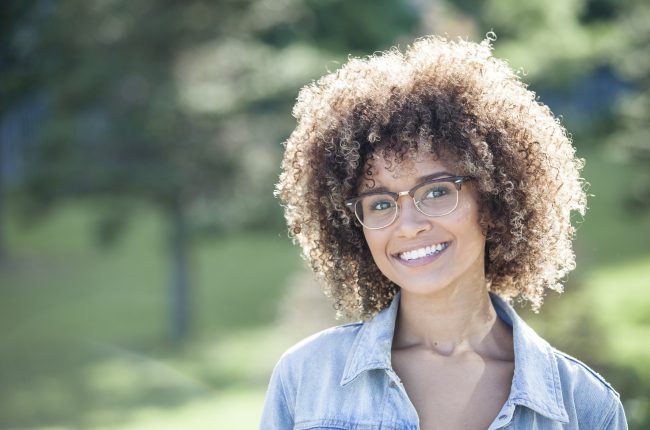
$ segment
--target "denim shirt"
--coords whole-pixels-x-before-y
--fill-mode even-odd
[[[271,377],[261,421],[260,429],[419,429],[418,415],[391,363],[391,350],[399,299],[397,293],[390,306],[365,323],[355,323],[332,328],[311,336],[288,350],[277,364]],[[488,429],[590,429],[627,429],[624,411],[618,395],[602,377],[578,360],[553,348],[530,328],[503,299],[491,293],[491,299],[498,316],[513,329],[515,369],[509,397]]]

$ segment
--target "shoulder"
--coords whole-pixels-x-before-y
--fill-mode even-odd
[[[341,325],[329,328],[314,334],[302,340],[288,349],[284,354],[282,358],[295,359],[307,355],[311,355],[315,353],[319,353],[325,348],[340,347],[351,346],[363,324],[362,322],[358,322]]]
[[[551,347],[553,353],[557,361],[559,370],[563,383],[575,389],[589,389],[593,392],[601,393],[604,396],[608,396],[619,397],[619,395],[609,383],[598,373],[586,364],[574,357],[568,354]]]
[[[289,348],[281,357],[278,366],[284,367],[290,373],[299,373],[315,367],[325,370],[334,367],[341,367],[341,371],[347,359],[348,354],[352,346],[363,323],[359,322],[334,327],[321,331],[306,338]]]
[[[552,352],[556,359],[558,368],[564,403],[567,410],[573,410],[582,424],[589,428],[606,428],[616,415],[622,413],[622,407],[619,394],[614,389],[602,376],[586,364],[572,356],[552,347]]]
[[[307,338],[288,349],[282,356],[276,365],[272,373],[268,388],[263,412],[261,428],[293,428],[295,419],[304,419],[305,411],[311,411],[313,407],[323,403],[313,402],[317,396],[327,396],[337,390],[347,358],[348,345],[352,345],[362,324],[347,324],[322,331]]]

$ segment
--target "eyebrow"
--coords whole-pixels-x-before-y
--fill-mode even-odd
[[[454,175],[446,171],[438,172],[432,174],[421,176],[416,178],[417,184],[443,177],[452,177],[456,175]],[[386,187],[381,185],[376,187],[370,188],[365,188],[361,190],[361,194],[372,192],[384,192],[391,191]]]

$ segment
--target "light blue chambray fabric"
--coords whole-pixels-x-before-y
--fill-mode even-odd
[[[391,364],[391,345],[399,301],[399,293],[389,306],[368,322],[350,324],[332,328],[307,338],[287,351],[275,367],[269,385],[260,426],[261,430],[280,429],[419,429],[418,416]],[[503,299],[491,294],[492,301],[499,317],[513,328],[515,356],[515,370],[509,398],[488,429],[583,429],[587,430],[612,429],[627,429],[624,411],[618,395],[604,379],[583,363],[553,348],[530,328]]]

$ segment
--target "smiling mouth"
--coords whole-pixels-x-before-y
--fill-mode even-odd
[[[420,248],[404,252],[398,254],[398,258],[404,261],[412,261],[431,256],[438,254],[443,251],[449,246],[449,242],[443,242],[433,245],[427,246]]]

